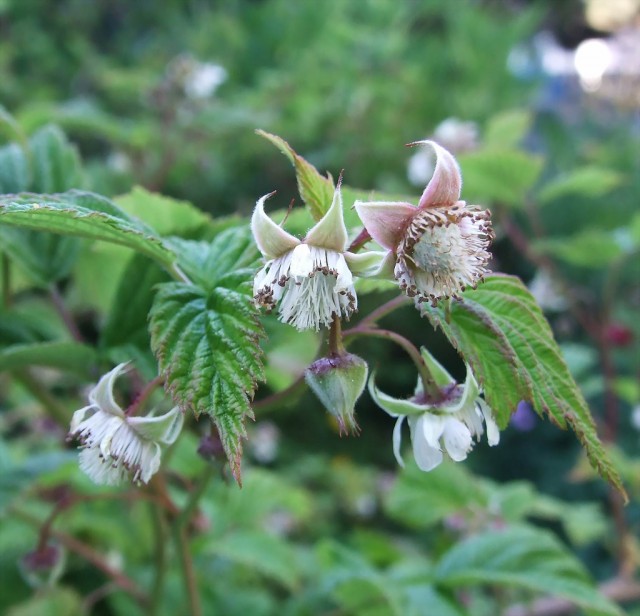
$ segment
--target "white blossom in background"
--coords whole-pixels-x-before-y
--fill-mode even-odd
[[[568,309],[568,302],[560,286],[545,270],[539,269],[531,280],[528,285],[529,290],[538,304],[543,310],[560,312]]]
[[[436,127],[431,138],[455,155],[477,149],[479,145],[479,131],[476,122],[466,121],[453,117],[445,120]],[[410,158],[407,164],[407,177],[414,186],[422,186],[426,184],[433,174],[435,165],[435,155],[427,149],[420,148]]]
[[[310,329],[317,330],[331,325],[334,315],[346,319],[358,308],[353,275],[368,275],[377,271],[382,263],[383,253],[369,252],[354,254],[347,251],[349,242],[344,221],[340,182],[338,182],[331,205],[320,221],[301,240],[288,233],[267,216],[264,210],[264,201],[274,193],[264,196],[258,200],[252,217],[251,228],[256,244],[267,261],[254,280],[254,298],[256,305],[270,310],[277,307],[280,320],[302,330]]]
[[[183,424],[183,415],[177,407],[161,416],[127,416],[114,399],[113,388],[115,381],[128,365],[123,362],[105,375],[89,393],[89,405],[75,412],[72,418],[69,437],[80,440],[79,463],[81,470],[97,484],[116,485],[129,481],[135,484],[147,483],[160,467],[161,457],[161,445],[169,445],[177,439]]]
[[[386,267],[393,267],[393,275],[404,292],[415,300],[417,306],[426,301],[434,305],[441,299],[458,296],[467,287],[475,288],[488,271],[487,266],[491,256],[487,249],[494,237],[489,210],[481,210],[460,200],[462,180],[459,167],[451,153],[433,141],[422,141],[411,145],[427,145],[435,152],[436,160],[435,170],[421,197],[417,206],[403,202],[368,202],[356,201],[355,207],[370,236],[387,250]]]
[[[380,391],[375,385],[373,375],[369,382],[369,391],[376,404],[397,420],[393,434],[393,450],[399,465],[405,466],[401,454],[401,432],[404,419],[408,419],[414,456],[417,466],[424,471],[434,470],[442,461],[445,453],[454,461],[463,461],[473,447],[473,438],[479,441],[486,428],[488,444],[492,446],[499,444],[500,434],[492,412],[487,404],[480,396],[480,390],[470,367],[467,365],[467,376],[464,386],[458,385],[448,373],[426,350],[422,349],[422,356],[441,392],[441,397],[437,400],[430,400],[425,393],[419,380],[413,397],[406,400],[396,399]]]
[[[228,75],[226,69],[218,64],[210,63],[202,63],[196,62],[191,71],[185,75],[184,87],[185,93],[189,99],[203,99],[211,97],[215,92],[226,80]]]

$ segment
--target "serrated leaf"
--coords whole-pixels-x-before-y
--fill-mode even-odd
[[[624,493],[620,478],[597,435],[596,428],[584,398],[569,371],[547,321],[529,291],[518,278],[504,275],[489,276],[476,290],[465,291],[461,300],[453,300],[445,307],[425,307],[425,313],[432,323],[440,327],[465,360],[471,365],[500,426],[505,428],[520,399],[531,402],[539,415],[545,415],[560,428],[571,427],[578,437],[599,474]]]
[[[545,204],[570,195],[575,195],[584,197],[597,198],[604,196],[619,186],[624,178],[620,173],[606,168],[595,166],[584,166],[565,174],[561,175],[546,183],[537,196],[539,202]]]
[[[39,195],[27,193],[0,196],[0,223],[20,227],[52,232],[121,244],[154,259],[166,267],[170,267],[177,257],[155,232],[141,222],[130,217],[109,200],[93,193],[72,190],[65,193],[50,195]]]
[[[439,584],[455,588],[466,585],[496,584],[502,586],[510,586],[562,597],[582,607],[602,615],[621,616],[621,610],[597,591],[580,563],[548,532],[530,528],[515,527],[501,531],[490,531],[463,541],[452,548],[442,557],[435,570],[435,578]]]
[[[191,411],[197,416],[205,414],[211,417],[218,430],[234,476],[240,483],[240,463],[242,451],[242,439],[246,437],[244,422],[246,417],[253,417],[250,403],[259,380],[264,380],[262,353],[258,343],[263,334],[256,309],[251,301],[253,268],[237,267],[237,263],[243,264],[247,252],[246,229],[231,229],[218,235],[209,246],[204,261],[209,264],[211,277],[206,287],[181,283],[166,283],[159,286],[150,315],[151,345],[173,398],[183,411]],[[239,236],[244,241],[236,241]]]
[[[29,146],[31,154],[31,164],[33,177],[30,190],[39,193],[55,193],[84,187],[84,181],[80,159],[77,149],[67,139],[63,132],[56,125],[47,125],[36,132],[29,140]]]
[[[487,205],[491,203],[499,203],[508,207],[518,208],[523,206],[526,193],[531,189],[538,177],[543,167],[543,158],[516,149],[488,149],[469,153],[461,154],[458,159],[464,180],[463,197],[477,203]]]
[[[333,182],[329,176],[325,177],[320,174],[315,167],[299,155],[295,151],[286,141],[279,137],[261,130],[256,130],[257,134],[265,138],[278,148],[289,160],[295,167],[299,193],[303,201],[316,221],[320,220],[331,205],[335,189]]]
[[[534,242],[533,247],[536,251],[553,256],[571,265],[589,268],[603,268],[612,263],[624,253],[624,248],[612,233],[598,229],[588,229],[568,237],[542,239]]]
[[[97,360],[96,352],[92,347],[77,342],[67,341],[53,341],[28,344],[21,344],[9,346],[0,350],[0,371],[9,370],[14,370],[31,366],[42,366],[74,371],[81,374],[87,374],[95,364]]]

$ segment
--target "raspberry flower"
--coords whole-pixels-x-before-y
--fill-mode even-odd
[[[148,417],[128,416],[115,401],[113,395],[113,386],[116,379],[128,365],[123,362],[105,375],[89,393],[89,405],[75,412],[72,418],[69,436],[79,439],[82,448],[79,457],[80,469],[96,483],[106,485],[118,485],[128,480],[135,484],[147,483],[159,469],[161,458],[161,444],[169,445],[177,439],[183,423],[183,415],[177,407],[163,415]]]
[[[490,257],[488,249],[493,237],[489,211],[478,209],[459,200],[462,180],[458,164],[452,155],[437,143],[428,140],[414,143],[428,145],[434,150],[436,157],[435,170],[421,197],[417,206],[402,202],[368,202],[356,201],[355,207],[365,227],[372,238],[387,250],[387,263],[393,264],[393,273],[402,290],[419,305],[426,300],[435,305],[439,299],[458,296],[467,287],[475,288],[487,271],[486,267]]]
[[[378,270],[382,262],[383,254],[376,252],[354,254],[347,252],[348,238],[343,216],[343,206],[339,181],[330,207],[319,222],[301,240],[288,233],[267,216],[264,210],[264,203],[273,193],[264,196],[258,200],[252,218],[251,227],[256,244],[267,261],[254,280],[254,300],[257,306],[262,306],[270,310],[278,306],[279,319],[301,330],[312,329],[319,330],[321,326],[329,327],[335,316],[347,318],[358,308],[353,276],[370,275]]]
[[[406,417],[409,424],[414,457],[419,468],[424,471],[430,471],[442,463],[444,451],[454,461],[464,461],[473,446],[473,437],[479,440],[484,432],[483,421],[486,427],[488,443],[491,447],[499,443],[499,431],[490,408],[480,396],[480,390],[469,366],[464,386],[458,385],[448,373],[426,350],[422,349],[422,356],[442,394],[438,400],[431,400],[425,393],[419,378],[414,396],[407,400],[398,400],[378,390],[372,377],[369,382],[369,391],[376,404],[397,420],[393,434],[393,446],[394,454],[400,466],[405,466],[400,452],[402,423]]]

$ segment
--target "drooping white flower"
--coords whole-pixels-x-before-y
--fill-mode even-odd
[[[467,287],[476,287],[486,273],[490,254],[487,250],[493,238],[489,211],[476,209],[459,200],[462,180],[457,162],[449,152],[433,141],[422,141],[412,145],[425,144],[433,148],[436,155],[435,170],[421,197],[417,206],[402,202],[356,202],[355,207],[370,236],[388,250],[387,261],[393,263],[393,275],[404,292],[415,299],[417,306],[426,300],[435,305],[439,299],[458,296]]]
[[[183,421],[183,414],[176,407],[162,416],[127,416],[113,398],[113,386],[116,379],[128,365],[123,362],[105,375],[89,393],[89,405],[75,412],[72,418],[69,436],[77,438],[81,446],[79,461],[80,468],[97,484],[116,485],[128,481],[136,484],[147,483],[159,468],[161,460],[161,446],[173,443],[179,435]]]
[[[401,433],[403,421],[406,417],[409,424],[414,457],[419,468],[424,471],[429,471],[441,464],[444,452],[454,461],[464,460],[473,446],[473,438],[480,439],[486,428],[488,444],[492,446],[499,443],[499,431],[490,408],[481,397],[478,385],[469,366],[464,386],[458,385],[448,373],[426,350],[422,349],[422,356],[442,394],[439,400],[428,399],[419,380],[414,396],[407,400],[396,399],[378,390],[372,377],[369,382],[369,390],[375,402],[390,415],[397,418],[393,436],[393,446],[395,457],[400,465],[405,466],[401,454]]]
[[[267,216],[264,210],[264,201],[274,193],[264,196],[258,200],[252,217],[251,226],[256,243],[267,262],[254,278],[254,299],[256,304],[271,310],[277,306],[280,320],[301,330],[312,329],[319,330],[321,326],[327,327],[332,323],[334,315],[347,318],[358,308],[353,275],[369,275],[379,269],[383,257],[383,253],[371,252],[355,254],[347,252],[348,238],[343,216],[343,206],[339,181],[335,190],[332,204],[319,222],[311,229],[302,241],[288,233]]]

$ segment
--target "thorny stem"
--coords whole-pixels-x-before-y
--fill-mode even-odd
[[[419,351],[408,339],[393,331],[375,328],[362,327],[359,325],[344,332],[343,337],[365,336],[386,339],[394,342],[405,350],[417,368],[423,387],[425,394],[434,400],[438,400],[441,396],[441,392],[437,385],[435,380],[429,369],[425,363]]]
[[[133,580],[113,567],[97,552],[92,548],[74,537],[60,531],[55,530],[51,530],[50,535],[60,542],[64,547],[77,554],[103,572],[120,588],[127,592],[136,600],[138,604],[144,608],[148,603],[148,598],[146,594]],[[18,509],[13,509],[14,513],[21,519],[26,522],[37,527],[42,526],[42,521],[28,512]]]
[[[65,325],[74,340],[78,342],[84,342],[84,339],[72,315],[66,305],[57,285],[54,284],[49,287],[49,293],[53,306]]]

